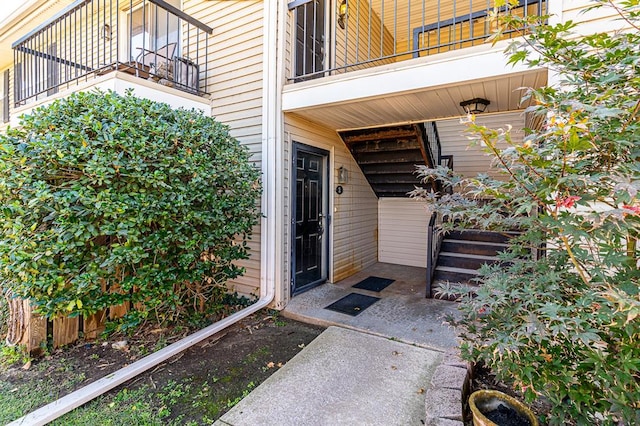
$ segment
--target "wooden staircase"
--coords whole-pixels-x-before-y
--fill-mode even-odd
[[[452,231],[445,235],[441,243],[440,250],[435,267],[434,280],[434,287],[443,282],[461,283],[473,285],[477,284],[474,279],[478,276],[478,270],[484,264],[492,264],[499,263],[498,254],[507,248],[509,239],[516,236],[519,232],[497,232],[473,230],[465,230],[463,231]]]
[[[422,123],[371,129],[362,129],[339,132],[341,137],[352,154],[372,188],[378,197],[404,197],[417,186],[430,187],[421,183],[415,173],[417,164],[427,165],[433,168],[437,161],[429,145],[428,137]]]

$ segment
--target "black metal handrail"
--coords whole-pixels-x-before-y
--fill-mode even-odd
[[[31,100],[56,93],[61,87],[87,80],[109,71],[118,70],[140,77],[157,81],[161,84],[199,95],[206,95],[208,42],[213,29],[177,8],[165,0],[78,0],[12,44],[14,55],[14,106],[23,105]]]
[[[442,153],[441,144],[437,128],[437,125],[435,121],[425,123],[424,127],[426,146],[428,152],[430,156],[432,162],[429,166],[433,168],[442,163]]]
[[[442,230],[442,224],[443,218],[441,214],[437,212],[432,212],[429,220],[427,232],[427,256],[426,279],[426,298],[432,298],[433,296],[434,279],[437,262],[443,237]]]
[[[327,0],[296,0],[288,4],[295,21],[295,36],[290,81],[295,82],[392,63],[399,61],[471,46],[483,43],[494,32],[488,11],[492,5],[486,0],[439,0],[417,4],[409,0],[347,1],[345,14],[342,20],[336,19],[341,10],[334,9],[334,3]],[[522,0],[510,10],[512,14],[546,16],[548,0]],[[513,37],[519,34],[515,31],[504,32],[504,37]]]

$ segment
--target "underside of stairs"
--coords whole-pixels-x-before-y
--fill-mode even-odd
[[[446,234],[442,240],[434,274],[434,287],[433,294],[437,296],[437,288],[445,282],[466,284],[472,286],[478,285],[477,279],[479,268],[484,264],[494,264],[502,262],[497,257],[499,253],[507,249],[509,240],[518,234],[518,232],[497,232],[474,230],[466,230],[462,231],[453,231]]]
[[[379,197],[404,197],[417,186],[430,188],[430,184],[422,184],[415,173],[418,164],[434,167],[436,161],[430,150],[424,125],[419,123],[372,129],[362,129],[339,132],[341,137],[349,149],[375,193]]]

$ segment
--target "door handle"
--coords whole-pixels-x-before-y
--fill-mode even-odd
[[[323,219],[327,216],[321,213],[320,213],[318,217],[318,224],[317,231],[319,235],[319,239],[320,237],[321,239],[324,232]]]

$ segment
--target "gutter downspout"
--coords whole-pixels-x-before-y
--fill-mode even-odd
[[[263,71],[262,153],[263,193],[261,202],[265,213],[261,221],[261,264],[260,297],[256,303],[242,310],[109,375],[71,393],[12,422],[7,426],[26,425],[40,426],[46,424],[118,386],[175,355],[202,341],[272,303],[275,296],[275,277],[280,270],[277,229],[278,209],[281,205],[277,188],[279,170],[276,166],[278,148],[281,144],[281,138],[277,137],[281,124],[278,119],[279,107],[276,48],[278,15],[277,6],[280,1],[265,0],[263,14],[264,37],[263,42],[263,54],[267,65]]]

